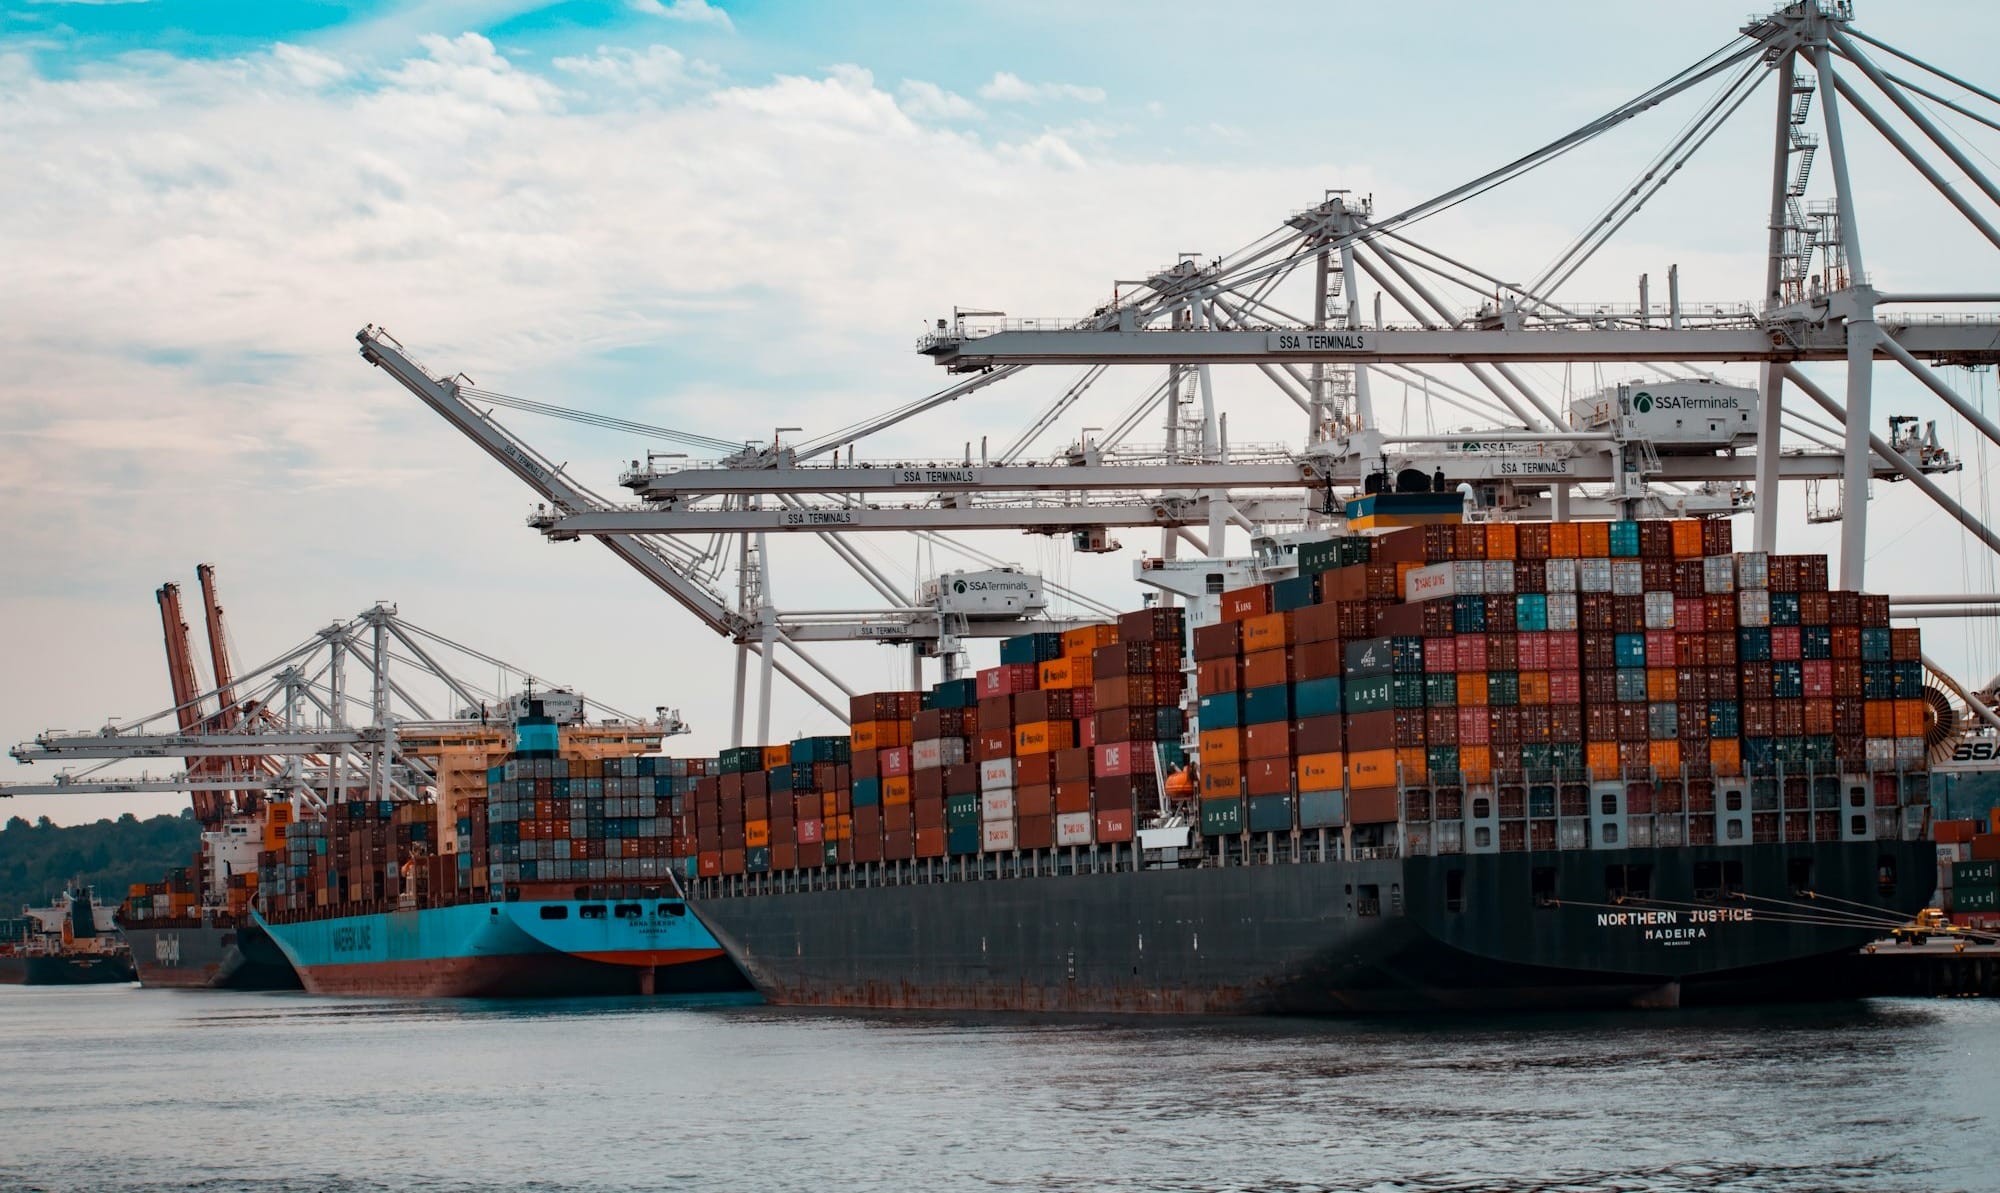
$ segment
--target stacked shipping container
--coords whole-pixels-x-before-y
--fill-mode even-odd
[[[1631,781],[1631,812],[1680,812],[1683,800],[1712,800],[1714,778],[1747,777],[1751,837],[1762,840],[1839,836],[1838,775],[1923,769],[1922,673],[1916,632],[1889,629],[1887,598],[1828,590],[1825,557],[1732,554],[1726,521],[1428,526],[1301,556],[1301,578],[1221,594],[1220,622],[1197,629],[1203,830],[1212,837],[1430,819],[1429,788],[1446,800],[1497,777]],[[1902,796],[1893,776],[1873,802],[1892,810]],[[1557,848],[1553,839],[1513,847]]]

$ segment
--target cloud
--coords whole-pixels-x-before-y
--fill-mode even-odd
[[[733,23],[725,11],[709,4],[706,0],[674,0],[664,4],[659,0],[628,0],[628,6],[635,11],[668,19],[701,24],[714,24],[726,29],[733,29]]]
[[[975,120],[984,117],[984,111],[959,94],[946,90],[934,83],[918,80],[904,80],[899,88],[902,109],[914,117],[953,120]]]
[[[561,71],[607,82],[632,90],[663,91],[714,81],[720,74],[719,67],[698,59],[692,61],[670,46],[655,43],[642,52],[625,48],[599,45],[592,57],[571,56],[553,59],[552,66]]]
[[[1060,100],[1069,100],[1088,103],[1100,103],[1106,98],[1106,93],[1102,88],[1065,83],[1028,83],[1012,72],[1001,71],[979,89],[979,96],[995,102],[1026,103],[1039,103]]]

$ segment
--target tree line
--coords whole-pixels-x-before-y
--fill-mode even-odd
[[[70,880],[79,879],[95,887],[99,899],[108,906],[123,900],[130,884],[161,882],[169,869],[191,865],[198,850],[201,828],[189,809],[177,815],[158,815],[142,821],[130,813],[89,824],[57,827],[45,815],[32,823],[19,815],[9,818],[0,830],[0,920],[18,917],[24,905],[48,906]]]

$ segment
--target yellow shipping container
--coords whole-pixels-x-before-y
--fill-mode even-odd
[[[905,775],[885,778],[881,780],[882,788],[881,800],[884,805],[906,805],[911,801],[912,783],[910,776]]]
[[[768,769],[789,764],[790,760],[790,748],[788,743],[781,745],[770,745],[762,747],[762,764],[764,769]]]
[[[1074,673],[1073,660],[1068,657],[1040,663],[1038,687],[1045,690],[1059,690],[1072,688],[1074,681]]]

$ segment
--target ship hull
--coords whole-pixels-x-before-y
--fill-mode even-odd
[[[63,955],[0,958],[0,984],[39,985],[43,986],[109,984],[128,983],[139,980],[130,955],[120,953],[97,956]]]
[[[1855,950],[1924,905],[1929,844],[1920,842],[1519,854],[1114,872],[695,898],[691,904],[767,1001],[791,1005],[1053,1012],[1207,1014],[1341,1014],[1614,1007],[1840,996],[1851,991],[1827,980]],[[1692,873],[1701,863],[1740,865],[1739,897],[1698,897]],[[1862,905],[1834,914],[1801,911],[1790,887],[1807,865],[1817,890]],[[1620,903],[1606,895],[1607,869],[1650,866],[1648,900]],[[1885,895],[1875,879],[1881,857],[1891,856],[1904,880]],[[1537,870],[1554,872],[1555,899],[1536,898]]]
[[[271,922],[258,917],[310,993],[386,997],[541,997],[722,992],[748,989],[748,985],[694,915],[668,913],[679,903],[653,901],[640,904],[565,902],[492,903]],[[617,916],[618,909],[636,909],[637,914]]]
[[[302,982],[283,953],[260,926],[253,923],[226,926],[203,922],[182,925],[138,926],[127,924],[122,930],[133,951],[141,983],[150,987],[249,990],[301,989]]]

